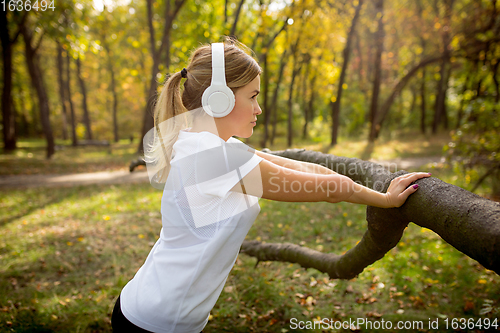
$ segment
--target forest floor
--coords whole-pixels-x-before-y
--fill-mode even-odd
[[[143,165],[131,174],[126,167],[135,157],[136,143],[122,142],[108,149],[64,147],[48,162],[44,157],[43,142],[24,142],[15,153],[0,155],[0,201],[0,332],[111,332],[110,318],[113,305],[121,290],[139,268],[157,239],[161,225],[161,193],[147,183],[147,173]],[[452,332],[473,322],[476,333],[499,327],[500,301],[500,277],[452,247],[430,230],[410,224],[396,247],[352,280],[330,280],[327,275],[312,269],[306,270],[295,264],[276,262],[256,262],[255,258],[240,254],[203,332],[209,333],[232,332],[264,332],[269,333],[308,332],[321,333],[322,329],[298,329],[292,324],[296,321],[312,323],[326,317],[335,325],[363,318],[380,327],[381,322],[418,324],[421,332],[429,332],[435,323],[440,332]],[[296,244],[327,253],[343,254],[361,240],[366,230],[366,207],[347,203],[292,203],[263,200],[259,216],[247,236],[248,240]],[[447,139],[426,140],[416,137],[408,140],[388,140],[371,147],[363,141],[345,141],[331,150],[310,142],[298,143],[293,146],[349,157],[360,157],[411,171],[419,170],[432,172],[433,176],[464,188],[470,188],[470,182],[440,160]],[[492,189],[486,185],[476,193],[483,195]],[[276,150],[287,148],[284,144],[271,147]],[[392,330],[362,329],[367,332]]]

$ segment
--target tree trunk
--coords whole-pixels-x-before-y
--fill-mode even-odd
[[[376,137],[377,136],[384,121],[395,99],[406,85],[411,78],[417,73],[419,69],[433,63],[440,61],[442,57],[438,57],[428,58],[423,60],[408,71],[406,75],[400,79],[394,87],[391,94],[383,104],[378,113],[376,118],[377,126]]]
[[[426,67],[422,68],[422,78],[420,88],[420,96],[421,102],[420,106],[421,108],[420,127],[421,133],[424,134],[426,133],[426,81]]]
[[[57,71],[59,87],[59,93],[61,101],[62,111],[62,131],[63,139],[66,140],[68,139],[67,126],[67,111],[66,107],[67,103],[66,104],[65,87],[66,83],[64,81],[63,72],[64,74],[63,65],[63,59],[62,52],[63,54],[63,49],[59,41],[56,41],[57,47]]]
[[[108,71],[110,72],[111,78],[110,87],[110,91],[113,97],[112,117],[113,121],[113,126],[114,142],[119,142],[118,129],[117,110],[118,102],[118,98],[116,90],[115,73],[113,65],[112,56],[109,46],[104,38],[103,45],[107,53],[108,57]]]
[[[262,64],[263,72],[263,82],[264,108],[263,112],[264,116],[264,130],[263,137],[261,141],[261,146],[264,147],[266,146],[269,135],[269,125],[272,115],[275,115],[276,99],[277,98],[273,97],[273,106],[269,109],[269,80],[270,82],[268,63],[268,53],[271,46],[275,40],[281,32],[285,31],[288,25],[285,19],[282,26],[274,35],[272,35],[270,39],[265,41],[263,37],[262,44],[262,48],[263,52],[259,58]],[[284,68],[280,67],[280,74],[276,84],[278,88],[282,77],[282,72]],[[254,39],[253,45],[255,45],[259,35]],[[264,7],[260,6],[262,12]],[[281,55],[285,56],[286,52]],[[283,64],[283,58],[281,63]]]
[[[420,107],[421,111],[420,122],[420,130],[422,134],[426,135],[426,107],[427,109],[426,100],[426,69],[424,66],[422,69],[422,78],[420,86],[420,96],[421,102]],[[422,23],[423,21],[423,9],[421,0],[418,0],[416,3],[417,5],[418,16]],[[426,54],[426,45],[427,43],[425,38],[421,36],[420,39],[422,50],[422,54]]]
[[[497,106],[500,101],[500,83],[498,79],[498,70],[500,66],[500,61],[497,60],[497,61],[494,66],[492,72],[493,80],[495,84],[496,95],[495,96],[495,104],[496,102]]]
[[[380,91],[381,78],[381,62],[383,49],[384,37],[385,36],[383,18],[383,10],[384,0],[378,0],[375,4],[376,10],[379,17],[378,22],[378,30],[376,34],[376,52],[374,65],[375,69],[375,73],[373,81],[372,95],[370,109],[369,113],[371,126],[369,136],[369,142],[374,142],[378,135],[379,129],[380,131],[380,126],[377,122],[378,104],[379,95]]]
[[[84,81],[81,72],[81,63],[79,55],[76,60],[77,70],[77,76],[82,96],[83,119],[86,130],[86,139],[88,140],[92,140],[93,138],[91,127],[91,121],[89,112],[87,104],[87,98],[85,82]]]
[[[236,31],[237,25],[241,11],[243,5],[245,0],[240,0],[240,2],[237,9],[235,13],[234,21],[230,32],[230,36],[235,37],[236,37]]]
[[[15,116],[12,110],[12,48],[13,44],[10,37],[7,16],[7,11],[0,11],[0,37],[2,46],[3,74],[2,104],[2,117],[3,133],[4,151],[11,151],[15,149],[17,144],[15,129]]]
[[[153,61],[147,98],[143,119],[143,123],[141,136],[137,152],[142,154],[143,148],[143,139],[147,132],[154,126],[154,122],[152,108],[156,94],[157,85],[156,78],[159,71],[158,69],[163,52],[167,48],[166,65],[168,70],[170,63],[170,34],[173,22],[186,0],[174,0],[174,8],[172,11],[170,6],[171,0],[166,0],[166,7],[164,15],[165,20],[163,28],[163,35],[159,47],[156,46],[155,32],[153,24],[153,9],[152,0],[147,0],[147,13],[148,25],[150,36],[150,50]]]
[[[386,209],[367,207],[368,228],[359,244],[342,255],[337,255],[330,253],[323,253],[304,247],[292,244],[263,243],[256,241],[244,241],[240,252],[256,257],[258,261],[270,260],[297,263],[306,268],[314,268],[322,272],[328,273],[331,278],[350,279],[361,273],[369,265],[380,259],[399,242],[407,225],[411,222],[434,231],[453,247],[476,260],[486,268],[500,274],[500,203],[483,198],[461,188],[432,177],[418,180],[420,187],[400,208]],[[298,149],[290,149],[285,151],[273,152],[273,154],[297,160],[310,162],[327,166],[331,169],[375,190],[385,192],[392,179],[407,172],[391,173],[379,164],[365,161]]]
[[[451,58],[449,47],[450,47],[450,34],[449,32],[451,24],[452,7],[454,0],[445,0],[444,5],[445,9],[444,22],[441,34],[443,45],[443,54],[440,72],[440,77],[438,82],[437,93],[435,104],[435,110],[432,128],[432,133],[436,135],[439,125],[444,121],[445,123],[445,128],[447,128],[446,101],[446,96],[448,88],[449,72],[451,69],[450,57]]]
[[[37,46],[32,46],[33,38],[32,32],[29,31],[24,22],[21,26],[21,32],[24,38],[26,60],[29,74],[33,85],[37,93],[40,114],[40,118],[44,134],[47,141],[47,159],[50,159],[53,154],[55,153],[53,133],[50,122],[50,112],[47,94],[44,83],[43,77],[43,73],[40,68],[38,61],[36,52],[37,50]]]
[[[437,84],[437,93],[434,108],[434,115],[432,127],[432,134],[436,134],[439,126],[443,120],[445,109],[445,97],[447,88],[446,75],[447,68],[449,60],[445,58],[445,55],[443,55],[443,59],[441,63],[440,73],[440,77]]]
[[[263,74],[262,72],[263,94],[263,111],[264,121],[263,137],[261,141],[261,147],[265,147],[268,139],[269,133],[270,114],[269,103],[269,81],[268,56],[267,49],[262,55],[261,59]]]
[[[467,91],[469,79],[470,77],[470,72],[468,72],[460,95],[462,97],[460,103],[459,108],[457,114],[457,120],[455,125],[455,129],[458,129],[461,125],[462,120],[464,113],[465,96],[465,92]]]
[[[309,84],[310,88],[310,94],[309,98],[305,107],[306,112],[305,113],[305,122],[303,132],[303,138],[305,139],[307,138],[309,129],[308,130],[308,125],[314,118],[314,102],[316,95],[315,86],[316,82],[317,74],[318,73],[314,72]]]
[[[283,76],[284,69],[287,63],[287,59],[288,55],[285,49],[281,57],[280,66],[278,77],[273,94],[273,97],[270,108],[272,112],[272,126],[273,130],[270,139],[270,144],[273,145],[276,134],[278,109],[277,108],[278,104],[277,102],[278,100],[279,90]]]
[[[351,53],[352,45],[352,41],[354,37],[356,26],[359,16],[360,10],[363,4],[363,0],[360,0],[355,10],[355,15],[354,15],[343,52],[343,63],[337,88],[337,95],[335,101],[331,102],[332,125],[331,136],[331,141],[330,146],[333,146],[337,144],[338,133],[339,123],[340,105],[343,91],[343,86]]]
[[[72,100],[70,73],[71,57],[69,53],[70,52],[66,52],[66,78],[67,86],[66,84],[67,102],[69,107],[70,113],[71,136],[72,142],[72,146],[77,146],[78,142],[77,143],[76,126],[76,118],[74,106]]]
[[[226,24],[228,20],[227,21],[228,16],[227,14],[228,4],[229,0],[225,0],[224,5],[224,23]]]
[[[300,65],[297,65],[298,59],[295,53],[292,60],[292,75],[290,84],[289,88],[288,105],[288,117],[287,146],[290,147],[292,146],[293,136],[293,94],[295,79],[300,69]]]

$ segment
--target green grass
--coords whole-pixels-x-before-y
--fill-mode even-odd
[[[157,237],[161,226],[159,208],[161,193],[147,184],[146,185],[96,186],[0,192],[0,332],[109,332],[112,307],[121,289],[141,265]],[[454,249],[429,230],[410,225],[398,246],[354,279],[348,281],[328,280],[327,276],[312,269],[306,271],[295,264],[262,261],[255,268],[256,260],[243,254],[239,256],[204,332],[292,332],[290,325],[291,317],[303,321],[324,318],[344,321],[363,317],[374,320],[422,320],[427,324],[429,318],[439,318],[443,324],[445,318],[474,318],[498,316],[498,312],[479,315],[486,300],[493,300],[495,309],[499,309],[500,277]],[[247,238],[273,242],[292,242],[326,252],[343,253],[359,241],[365,230],[365,207],[351,204],[301,203],[283,203],[261,200],[261,212]]]

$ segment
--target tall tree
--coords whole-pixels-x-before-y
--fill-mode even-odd
[[[432,127],[432,133],[436,135],[439,126],[443,120],[447,128],[446,96],[448,88],[449,77],[451,68],[450,57],[451,59],[450,47],[451,37],[450,39],[451,17],[454,0],[443,0],[444,6],[444,12],[443,25],[441,29],[441,35],[443,51],[442,54],[442,61],[440,65],[440,74],[437,86],[437,93],[434,110],[434,117]],[[439,16],[439,11],[438,0],[435,0],[435,6],[436,16]]]
[[[118,95],[116,89],[115,70],[113,64],[113,54],[106,39],[106,35],[103,38],[103,46],[106,51],[107,55],[107,67],[110,74],[110,91],[112,95],[113,99],[112,115],[113,123],[113,128],[114,142],[119,142],[118,127],[118,120],[117,116],[118,106]]]
[[[170,64],[170,36],[173,23],[182,6],[183,6],[186,0],[174,0],[172,5],[172,0],[167,0],[163,17],[164,21],[162,22],[163,28],[162,36],[161,40],[157,42],[155,37],[156,33],[154,28],[153,19],[153,0],[147,0],[147,12],[150,46],[150,50],[153,62],[151,73],[147,98],[143,119],[143,124],[140,142],[138,148],[138,152],[142,152],[143,148],[143,139],[145,135],[154,125],[154,120],[152,116],[152,105],[151,101],[155,98],[157,86],[157,75],[159,72],[160,61],[164,52],[166,52],[166,63],[165,65],[168,71]]]
[[[59,41],[56,39],[57,51],[56,49],[57,55],[57,71],[59,87],[59,93],[61,101],[62,111],[62,129],[63,139],[66,140],[68,139],[67,127],[67,102],[66,91],[65,87],[67,83],[65,82],[64,77],[64,72],[63,49]]]
[[[12,77],[13,73],[12,70],[13,66],[12,61],[12,49],[17,40],[20,33],[20,29],[11,39],[8,19],[7,8],[0,10],[0,36],[2,48],[3,72],[3,84],[1,102],[2,100],[2,115],[3,135],[4,149],[7,151],[14,150],[17,144],[15,124],[15,114],[12,108],[13,103],[12,96]],[[15,10],[8,16],[16,16],[20,19]],[[21,19],[21,25],[23,24],[26,16],[26,13]]]
[[[277,122],[277,117],[278,97],[283,77],[284,69],[287,63],[288,57],[289,56],[286,49],[285,49],[282,54],[280,58],[280,64],[278,76],[274,90],[270,108],[269,109],[272,114],[268,115],[270,119],[272,116],[272,131],[270,137],[270,144],[273,145],[276,134]],[[262,146],[265,147],[265,145]]]
[[[269,72],[268,55],[273,43],[276,39],[282,32],[286,30],[288,18],[288,16],[283,22],[281,28],[267,41],[264,36],[262,39],[263,40],[262,53],[260,57],[260,61],[262,65],[263,73],[262,77],[263,93],[264,101],[263,105],[264,129],[263,137],[261,142],[261,146],[265,148],[269,135],[269,125],[271,117],[271,113],[276,111],[269,107],[269,95],[270,79]],[[277,78],[281,81],[282,75]],[[274,82],[279,86],[280,82]]]
[[[344,83],[350,56],[352,52],[352,42],[355,34],[355,30],[358,20],[360,11],[363,4],[363,0],[359,0],[357,5],[355,9],[355,12],[347,38],[345,46],[343,52],[343,62],[339,80],[337,87],[337,94],[335,100],[330,104],[331,108],[332,121],[331,132],[331,141],[330,145],[333,146],[337,144],[338,131],[339,125],[339,118],[341,101]]]
[[[376,52],[374,62],[375,72],[373,81],[372,94],[370,108],[370,121],[371,125],[369,135],[369,141],[372,142],[376,139],[380,127],[376,120],[377,120],[378,107],[381,81],[382,77],[381,71],[382,71],[381,65],[382,59],[382,55],[384,47],[384,37],[385,35],[383,18],[384,18],[383,12],[384,0],[378,0],[375,2],[375,6],[378,19],[378,28],[375,39],[376,43]]]
[[[288,128],[287,135],[287,146],[290,147],[292,146],[293,138],[293,99],[294,85],[296,77],[300,70],[301,64],[298,53],[298,49],[300,38],[300,34],[295,43],[292,47],[292,56],[291,54],[292,59],[291,66],[292,70],[291,79],[289,86],[288,101],[288,119],[287,123],[288,125],[287,130]]]
[[[38,39],[35,44],[34,33],[28,26],[27,20],[21,24],[21,32],[23,36],[25,47],[25,57],[30,77],[38,98],[38,105],[40,113],[40,118],[44,134],[47,141],[47,147],[46,156],[49,160],[54,153],[55,153],[53,133],[50,121],[50,110],[48,101],[48,97],[43,76],[43,72],[40,67],[38,56],[38,51],[43,39],[43,33]]]
[[[81,64],[80,55],[78,54],[76,59],[77,73],[77,77],[79,84],[82,96],[83,121],[86,129],[86,140],[92,140],[93,138],[91,126],[91,120],[87,104],[87,99],[86,86],[81,71]]]
[[[65,87],[67,99],[68,107],[70,111],[71,138],[72,142],[72,146],[77,146],[76,123],[77,123],[76,118],[75,110],[72,99],[71,86],[71,77],[70,73],[71,57],[67,49],[65,60],[66,58],[66,68],[65,79],[67,83]]]
[[[238,7],[234,15],[234,19],[230,33],[230,36],[232,36],[236,37],[236,32],[237,26],[239,19],[240,14],[245,0],[240,0]]]

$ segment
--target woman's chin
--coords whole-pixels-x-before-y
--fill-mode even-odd
[[[250,129],[250,131],[247,131],[236,134],[235,136],[238,136],[236,137],[247,139],[252,136],[253,133],[253,129]]]

